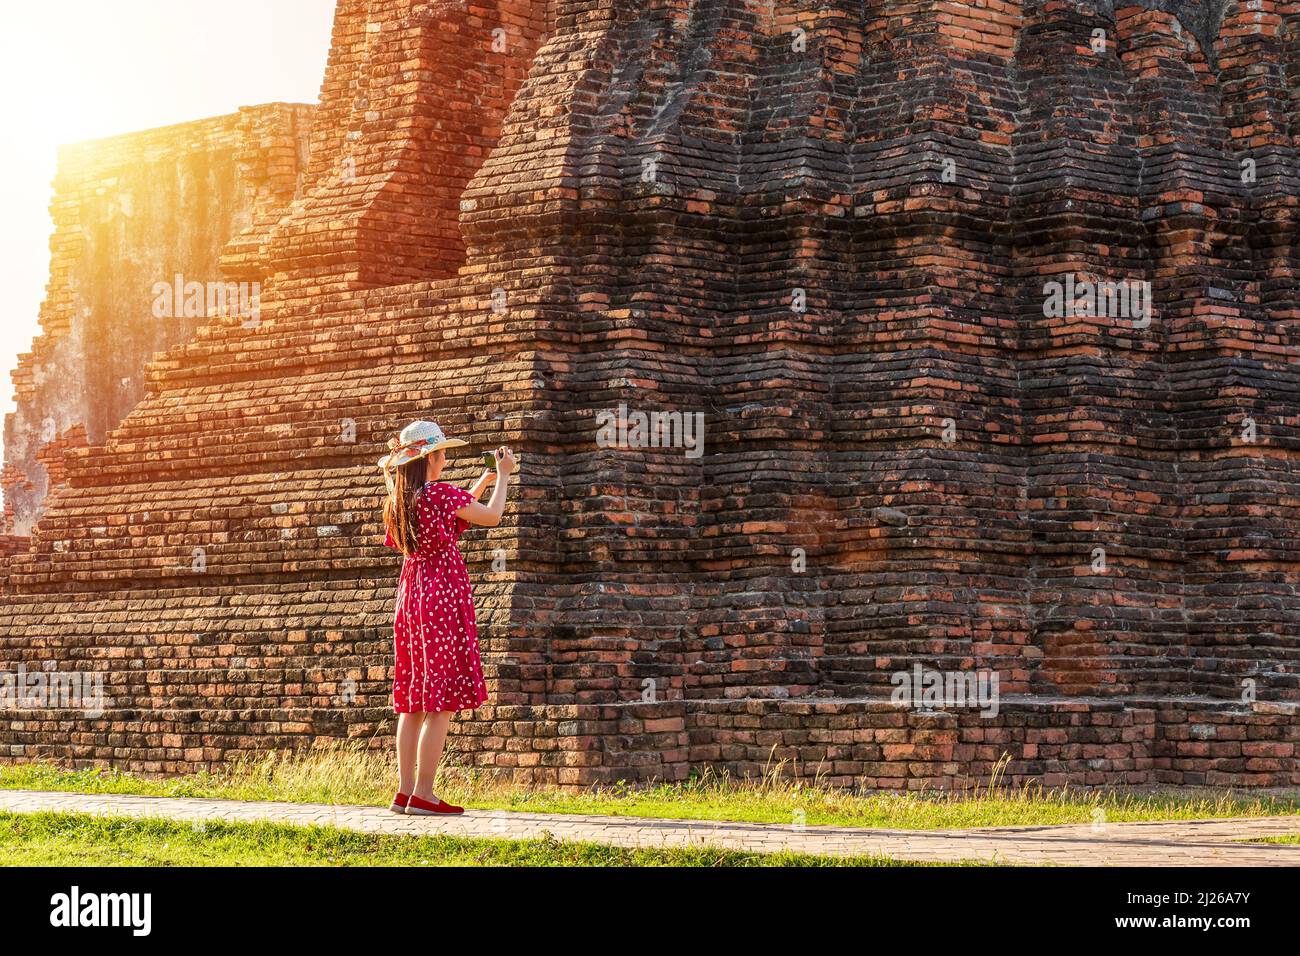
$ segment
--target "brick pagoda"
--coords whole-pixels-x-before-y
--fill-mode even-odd
[[[0,665],[102,672],[111,701],[101,716],[31,709],[3,715],[0,755],[184,772],[263,750],[349,737],[388,747],[394,554],[380,545],[378,456],[409,419],[429,416],[475,445],[450,463],[451,481],[478,475],[477,450],[508,442],[525,462],[504,526],[465,537],[492,700],[453,727],[457,758],[529,782],[568,785],[681,778],[708,765],[755,774],[772,764],[834,784],[910,788],[982,784],[1005,755],[1004,779],[1059,784],[1297,785],[1300,735],[1300,2],[1247,2],[558,0],[550,2],[339,0],[330,58],[293,201],[263,208],[222,255],[227,275],[263,282],[259,325],[214,320],[149,364],[145,395],[102,442],[61,452],[66,484],[53,492],[27,546],[0,549]],[[704,454],[598,443],[597,415],[616,408],[703,414]],[[999,674],[999,710],[906,707],[891,701],[892,676],[915,668]],[[1147,317],[1045,307],[1048,286],[1065,280],[1150,287]]]

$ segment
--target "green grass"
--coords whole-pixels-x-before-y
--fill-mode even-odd
[[[760,780],[739,780],[708,772],[688,782],[639,788],[605,787],[579,793],[513,787],[483,772],[449,765],[440,776],[438,791],[444,798],[471,808],[682,819],[713,819],[768,823],[928,829],[1141,821],[1276,815],[1300,813],[1300,799],[1236,794],[1125,793],[990,786],[971,793],[856,794],[791,780],[779,764]],[[331,744],[296,756],[273,753],[214,772],[164,779],[149,779],[108,769],[65,770],[47,763],[0,766],[0,788],[386,806],[392,795],[395,772],[390,754]]]
[[[1242,842],[1293,845],[1300,845],[1300,834],[1288,834],[1286,835],[1267,837],[1262,837]]]
[[[630,849],[550,839],[520,841],[431,836],[370,835],[328,827],[304,827],[267,823],[185,822],[155,819],[130,819],[54,813],[24,814],[0,813],[0,866],[283,866],[344,867],[367,866],[478,866],[801,867],[866,867],[919,865],[880,857],[835,858],[786,853],[762,854],[707,848],[673,849]]]

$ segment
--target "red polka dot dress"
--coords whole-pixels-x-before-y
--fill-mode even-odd
[[[470,525],[456,516],[456,511],[475,499],[467,492],[443,482],[425,484],[415,498],[418,550],[405,557],[397,594],[394,627],[395,654],[394,711],[398,713],[453,711],[478,707],[489,697],[482,673],[472,593],[467,569],[457,544],[459,536]],[[396,547],[390,533],[385,544]]]

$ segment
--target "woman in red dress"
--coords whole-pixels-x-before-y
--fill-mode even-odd
[[[383,511],[387,545],[403,552],[404,560],[397,593],[394,626],[395,649],[394,710],[398,715],[397,742],[400,784],[391,808],[394,812],[419,815],[463,812],[463,808],[446,803],[432,791],[452,712],[476,708],[488,699],[480,659],[472,593],[466,567],[457,545],[460,534],[471,525],[499,525],[517,459],[507,447],[495,450],[496,471],[487,471],[470,492],[440,481],[447,448],[466,445],[464,441],[446,438],[436,422],[416,421],[389,445],[392,453],[380,461],[389,488]],[[496,483],[486,506],[477,500],[487,485]]]

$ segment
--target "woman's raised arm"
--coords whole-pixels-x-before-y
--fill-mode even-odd
[[[469,492],[476,502],[481,498],[483,492],[489,484],[491,484],[495,477],[495,472],[486,469],[483,474],[471,488]]]
[[[517,461],[512,451],[504,446],[496,450],[497,477],[490,500],[486,505],[475,501],[465,505],[457,511],[457,516],[474,525],[493,527],[500,524],[507,497],[510,477],[517,468]],[[484,476],[480,483],[490,480],[490,476]],[[481,487],[476,490],[481,494]]]

